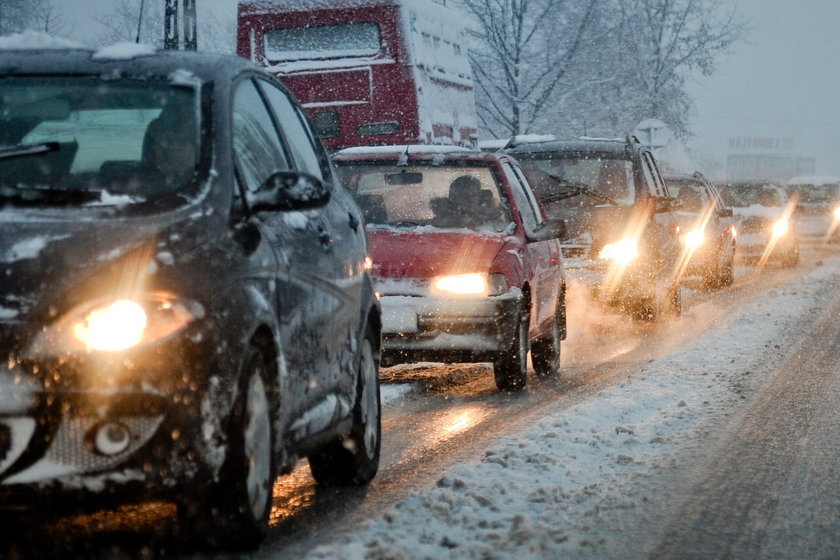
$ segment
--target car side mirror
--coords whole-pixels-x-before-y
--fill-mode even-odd
[[[719,217],[727,218],[729,217],[733,217],[733,210],[730,208],[723,208],[718,213]]]
[[[532,234],[528,235],[529,241],[543,241],[551,239],[564,239],[566,235],[566,225],[565,220],[561,219],[549,218]]]
[[[562,219],[548,219],[545,225],[546,229],[552,233],[551,237],[554,238],[565,239],[567,231],[566,222]]]
[[[250,209],[255,212],[266,211],[279,211],[304,210],[324,206],[330,200],[331,192],[327,185],[319,179],[309,174],[287,171],[281,171],[271,175],[256,192],[248,194],[247,199]]]
[[[655,202],[654,211],[656,213],[660,213],[678,211],[684,208],[682,201],[673,197],[658,197]]]

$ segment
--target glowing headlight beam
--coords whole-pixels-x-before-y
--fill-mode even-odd
[[[120,351],[131,347],[141,342],[148,321],[146,313],[142,306],[130,300],[118,300],[105,307],[92,310],[84,319],[73,326],[73,335],[87,347],[99,351]]]
[[[604,245],[599,254],[599,257],[623,264],[628,264],[637,258],[639,253],[637,241],[632,238],[625,238],[616,242]]]
[[[432,285],[433,291],[450,293],[460,295],[487,295],[489,291],[487,275],[476,273],[465,274],[439,277],[433,280]]]
[[[798,197],[792,196],[788,201],[782,215],[773,222],[770,233],[771,237],[756,267],[756,270],[762,270],[772,254],[779,240],[787,234],[790,228],[790,221],[797,204]]]

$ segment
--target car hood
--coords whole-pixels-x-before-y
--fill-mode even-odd
[[[640,207],[626,206],[617,207],[611,206],[597,206],[595,207],[581,207],[567,210],[558,216],[563,218],[567,225],[567,239],[563,241],[563,246],[591,246],[593,250],[599,250],[603,245],[620,240],[628,234],[627,229],[634,220],[634,213],[643,211]]]
[[[102,297],[142,286],[158,269],[163,261],[170,263],[175,260],[174,254],[183,253],[183,241],[188,240],[191,247],[200,246],[208,228],[200,226],[201,219],[183,212],[149,216],[134,220],[118,219],[73,220],[71,215],[42,215],[3,211],[0,215],[0,270],[4,278],[0,291],[0,322],[18,322],[30,319],[37,321],[62,312],[64,307],[82,299]]]
[[[380,278],[398,279],[403,278],[423,279],[440,275],[489,271],[496,255],[507,248],[513,249],[513,242],[505,235],[496,236],[483,234],[440,231],[409,232],[377,230],[368,232],[369,246],[376,276]]]

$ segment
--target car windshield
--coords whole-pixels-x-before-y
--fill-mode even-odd
[[[551,202],[560,198],[570,198],[575,200],[568,205],[632,205],[635,199],[632,162],[622,159],[609,158],[598,155],[574,155],[544,153],[530,155],[516,154],[522,168],[529,182],[537,193],[544,201]]]
[[[720,191],[726,205],[736,207],[746,207],[754,205],[759,205],[767,207],[779,207],[784,205],[785,201],[779,189],[763,186],[727,186]]]
[[[432,226],[440,228],[466,228],[479,231],[498,232],[505,230],[511,222],[509,207],[501,194],[497,180],[489,167],[449,166],[426,165],[404,166],[373,164],[339,164],[338,171],[345,185],[354,195],[369,225],[403,228],[422,226]]]
[[[786,189],[789,195],[799,192],[799,203],[829,203],[836,202],[840,197],[837,184],[825,184],[821,185],[805,184],[794,184],[786,186]]]
[[[690,212],[701,212],[703,209],[703,186],[692,181],[688,181],[679,179],[670,179],[667,181],[671,196],[676,198],[681,202],[683,210]]]
[[[150,81],[69,77],[26,77],[5,79],[0,84],[0,199],[5,204],[46,206],[55,205],[126,205],[175,199],[188,195],[195,184],[195,171],[199,153],[197,96],[194,88]]]

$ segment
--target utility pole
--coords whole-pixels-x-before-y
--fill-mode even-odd
[[[197,50],[197,31],[196,0],[165,0],[164,25],[164,50]],[[183,46],[180,40],[183,34]]]
[[[197,36],[196,32],[197,28],[196,7],[196,0],[183,0],[184,24],[184,50],[197,51]]]
[[[178,0],[165,0],[164,23],[164,50],[179,50],[180,44],[178,14]]]

